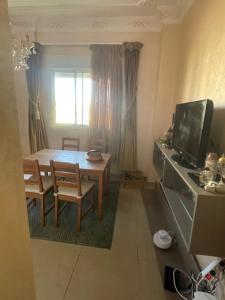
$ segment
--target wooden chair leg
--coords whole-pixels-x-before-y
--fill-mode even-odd
[[[80,231],[81,229],[81,206],[80,202],[77,206],[77,231]]]
[[[91,197],[91,210],[94,210],[94,199],[95,201],[94,197],[94,193],[92,190]]]
[[[35,200],[37,199],[34,199],[26,198],[27,209],[28,209],[33,205],[35,205]]]
[[[40,200],[41,202],[40,217],[41,225],[44,226],[45,226],[45,200],[43,196]]]
[[[54,222],[56,227],[58,227],[58,223],[59,211],[59,203],[58,198],[59,197],[55,196],[55,211]]]

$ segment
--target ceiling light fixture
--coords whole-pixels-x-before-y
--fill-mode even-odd
[[[27,59],[33,54],[36,54],[34,42],[31,42],[28,34],[27,33],[25,39],[17,40],[19,39],[13,38],[12,54],[13,58],[14,71],[18,71],[30,69],[27,63]]]
[[[12,35],[12,53],[14,70],[17,71],[25,70],[29,69],[29,67],[27,63],[28,58],[33,54],[36,54],[35,47],[35,43],[31,41],[28,33],[25,36],[25,38],[19,38],[13,33],[12,24],[10,24],[11,31]]]

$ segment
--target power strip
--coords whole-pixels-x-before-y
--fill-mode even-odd
[[[218,299],[214,296],[210,294],[202,292],[196,292],[195,291],[193,300],[216,300]]]
[[[206,268],[202,270],[200,274],[201,274],[201,278],[204,278],[209,272],[210,274],[210,271],[214,270],[217,265],[224,259],[221,258],[217,258],[213,260]]]

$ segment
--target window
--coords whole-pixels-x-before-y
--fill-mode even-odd
[[[67,124],[88,125],[89,121],[89,109],[91,94],[91,81],[89,72],[55,72],[54,75],[55,106],[55,118],[56,124]]]

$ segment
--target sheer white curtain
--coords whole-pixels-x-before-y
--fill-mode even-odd
[[[91,48],[92,53],[91,58],[91,76],[93,84],[92,85],[92,93],[90,109],[90,117],[89,121],[90,135],[90,139],[103,139],[105,142],[106,151],[111,153],[114,161],[119,162],[121,139],[121,117],[122,95],[122,45],[92,45]]]
[[[124,104],[125,114],[123,120],[123,128],[121,141],[120,158],[120,169],[127,171],[133,171],[137,169],[137,89],[138,81],[137,83],[138,76],[139,58],[140,54],[140,50],[143,46],[143,44],[137,42],[133,43],[127,43],[129,42],[123,44],[124,50],[124,83],[125,93]]]
[[[89,124],[90,128],[90,139],[96,138],[104,140],[106,146],[105,151],[110,152],[113,156],[114,161],[118,162],[122,170],[127,171],[133,171],[137,169],[137,106],[137,85],[139,61],[140,50],[143,45],[138,42],[133,42],[120,45],[91,45],[92,52],[91,59],[91,77],[93,82],[92,89],[92,93],[90,109],[90,120]]]
[[[30,148],[31,154],[45,148],[48,148],[48,140],[46,131],[45,124],[42,113],[40,107],[40,98],[39,100],[40,92],[40,87],[41,65],[41,53],[42,47],[39,43],[35,43],[35,47],[36,55],[32,54],[27,61],[29,68],[26,72],[28,90],[29,98],[29,130]]]

